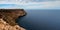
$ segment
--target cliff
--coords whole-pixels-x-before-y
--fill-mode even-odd
[[[16,19],[19,17],[27,15],[26,14],[26,12],[22,9],[0,9],[0,30],[25,30],[25,29],[19,26],[17,22],[16,24]]]

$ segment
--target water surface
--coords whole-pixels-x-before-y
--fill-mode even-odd
[[[27,29],[28,30],[60,30],[60,10],[25,10],[27,13],[27,15],[21,18],[19,18],[17,22],[19,23],[19,25]]]

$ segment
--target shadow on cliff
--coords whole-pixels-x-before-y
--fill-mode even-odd
[[[27,16],[27,12],[25,15],[21,16],[19,16],[16,20],[16,24],[17,22],[19,26],[21,24],[19,23],[23,18]]]

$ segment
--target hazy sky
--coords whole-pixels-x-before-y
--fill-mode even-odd
[[[60,9],[60,0],[0,0],[0,8],[17,8],[30,9]]]

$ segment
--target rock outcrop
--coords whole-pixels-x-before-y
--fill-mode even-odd
[[[21,16],[25,16],[26,14],[26,12],[22,9],[0,9],[0,30],[25,30],[25,29],[20,27],[16,22],[16,19]]]

